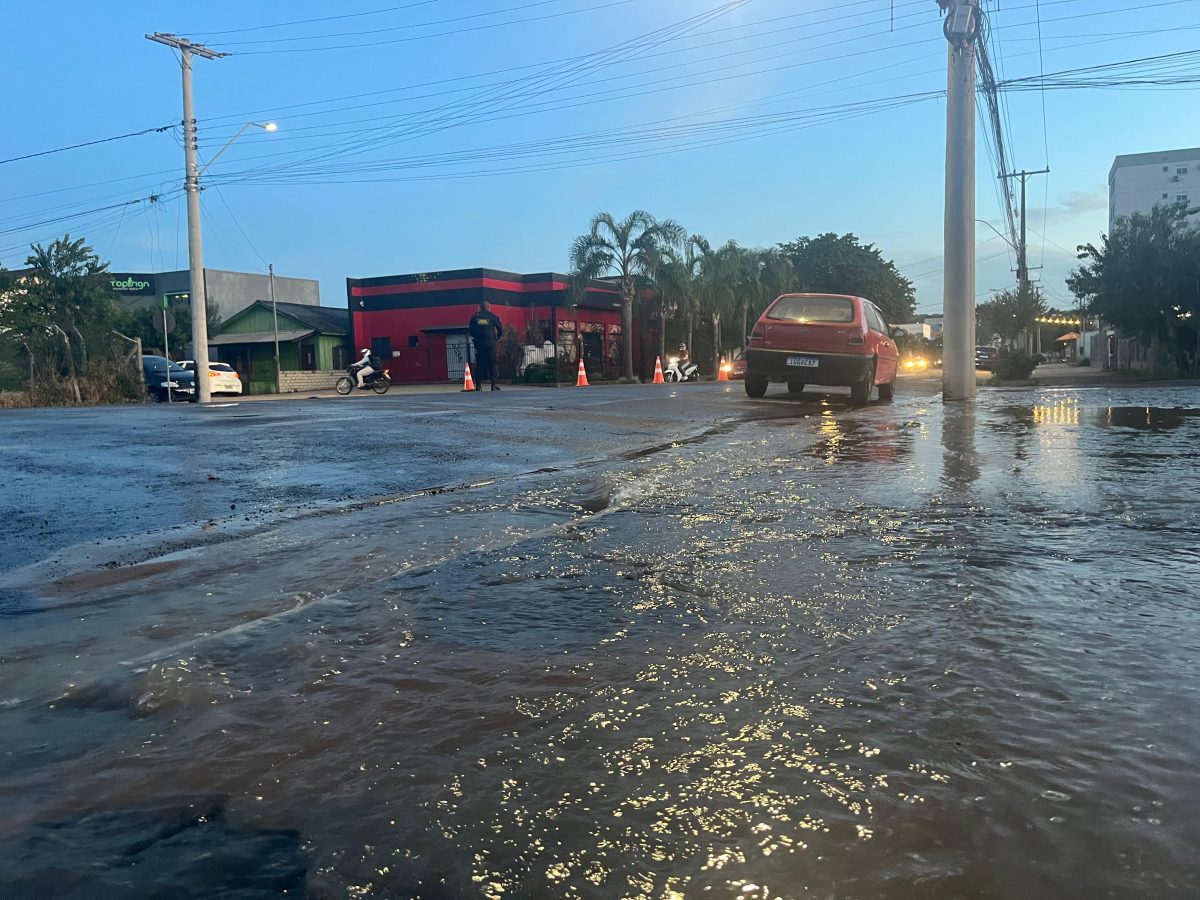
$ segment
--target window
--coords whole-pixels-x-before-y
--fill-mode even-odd
[[[1164,200],[1168,200],[1170,198],[1169,197],[1168,193],[1163,193],[1162,195],[1162,199]]]
[[[1165,165],[1162,167],[1162,171],[1165,173],[1169,171],[1169,167]]]
[[[334,346],[332,352],[332,364],[334,370],[342,370],[348,368],[350,355],[347,347],[343,344]]]
[[[392,343],[390,337],[372,337],[370,343],[370,348],[372,353],[381,359],[390,359],[392,356]]]
[[[879,310],[872,305],[869,304],[864,307],[867,313],[868,324],[871,329],[881,334],[887,334],[887,326]]]
[[[1177,175],[1184,175],[1188,174],[1188,166],[1182,166],[1181,167],[1177,167],[1176,172]]]
[[[853,302],[849,298],[829,297],[788,297],[784,296],[767,313],[768,318],[774,320],[789,320],[798,322],[847,323],[854,322],[855,314]]]
[[[1186,193],[1176,194],[1176,202],[1181,203],[1188,203],[1188,196]]]

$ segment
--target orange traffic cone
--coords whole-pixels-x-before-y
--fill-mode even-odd
[[[475,386],[469,364],[468,362],[465,367],[463,392],[471,392],[475,391]]]
[[[654,384],[664,384],[665,382],[661,361],[661,356],[656,357],[656,362],[654,374],[652,382]]]
[[[718,373],[717,374],[716,381],[730,381],[727,366],[722,355],[719,359]]]
[[[579,363],[576,387],[585,386],[590,386],[588,380],[583,360],[580,359]]]

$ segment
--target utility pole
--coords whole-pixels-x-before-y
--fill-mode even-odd
[[[197,163],[197,138],[192,89],[192,57],[197,56],[207,59],[216,59],[227,55],[168,33],[146,34],[148,39],[178,50],[181,55],[185,165],[185,187],[187,198],[191,314],[193,352],[197,375],[197,401],[202,404],[211,402],[211,388],[207,379],[199,376],[208,371],[208,346],[206,296],[202,252],[199,171]]]
[[[1026,232],[1026,182],[1030,176],[1049,173],[1049,168],[1035,171],[1025,171],[1010,173],[998,173],[1001,179],[1020,178],[1020,222],[1019,243],[1017,248],[1017,274],[1019,286],[1023,292],[1030,288]]]
[[[276,367],[276,393],[282,392],[281,383],[281,369],[278,324],[277,307],[273,269],[273,264],[268,264],[270,293],[273,315],[274,339],[274,348]]]
[[[945,177],[944,258],[943,397],[950,401],[974,399],[976,392],[974,351],[975,341],[975,86],[975,43],[980,31],[981,15],[977,0],[937,0],[945,15],[943,30],[948,42],[947,119]]]

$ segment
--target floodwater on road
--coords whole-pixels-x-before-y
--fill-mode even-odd
[[[857,410],[812,404],[800,415],[715,429],[704,438],[609,462],[287,518],[219,544],[36,582],[25,569],[1,579],[0,693],[0,895],[16,897],[743,897],[1192,897],[1200,893],[1200,508],[1195,499],[1200,393],[1190,389],[989,391],[977,404],[945,407],[933,398]]]

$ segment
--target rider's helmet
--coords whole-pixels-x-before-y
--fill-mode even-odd
[[[680,352],[685,352],[687,351],[687,347],[686,343],[681,343],[678,348]]]
[[[369,354],[371,351],[367,348],[362,348],[360,352],[363,354]]]

